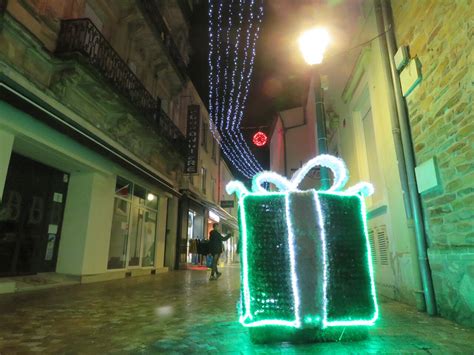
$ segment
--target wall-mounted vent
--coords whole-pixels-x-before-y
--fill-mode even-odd
[[[389,244],[386,225],[380,225],[375,229],[377,242],[378,246],[379,256],[381,266],[382,265],[389,265]]]
[[[375,264],[377,263],[377,256],[375,243],[374,236],[374,229],[369,229],[368,232],[368,236],[371,252],[372,259],[372,263]]]

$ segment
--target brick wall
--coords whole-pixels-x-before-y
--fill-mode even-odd
[[[466,325],[474,326],[474,112],[474,51],[473,0],[392,0],[397,45],[408,45],[411,58],[418,56],[422,65],[422,81],[407,99],[412,134],[417,165],[435,156],[439,169],[440,187],[423,195],[422,201],[430,247],[429,254],[438,307],[440,314]]]

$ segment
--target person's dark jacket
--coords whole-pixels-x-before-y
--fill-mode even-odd
[[[228,240],[231,236],[230,234],[226,236],[222,236],[220,233],[215,230],[210,231],[209,246],[209,250],[211,254],[219,254],[222,252],[223,248],[222,242]]]

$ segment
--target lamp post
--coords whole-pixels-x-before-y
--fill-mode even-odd
[[[329,42],[329,34],[324,28],[314,28],[305,32],[300,36],[299,41],[300,49],[304,59],[308,64],[312,66],[312,76],[314,87],[315,113],[316,117],[316,130],[318,149],[318,154],[327,154],[328,150],[327,145],[326,129],[324,109],[324,105],[321,90],[321,83],[318,65],[322,63],[325,50]],[[330,186],[329,174],[327,168],[320,167],[321,185],[322,189],[327,190]]]

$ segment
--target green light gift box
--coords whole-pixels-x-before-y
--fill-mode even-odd
[[[361,183],[341,192],[348,178],[344,161],[329,155],[320,155],[308,162],[289,180],[273,172],[263,172],[254,176],[251,193],[241,182],[233,181],[227,185],[228,194],[235,192],[239,195],[239,212],[241,247],[241,285],[240,322],[246,327],[279,326],[298,328],[324,328],[338,326],[372,326],[378,315],[370,248],[367,232],[364,198],[374,192],[371,184]],[[332,169],[334,176],[333,185],[326,191],[308,190],[302,191],[297,188],[308,172],[316,166],[322,166]],[[261,186],[270,182],[280,191],[271,193]]]

